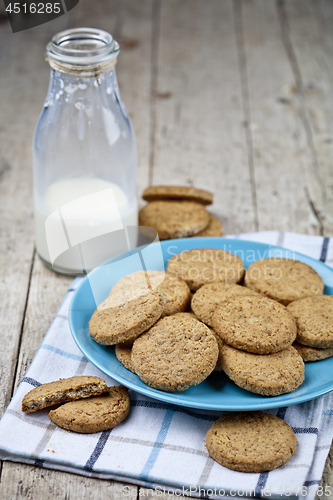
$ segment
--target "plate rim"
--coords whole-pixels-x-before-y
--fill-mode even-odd
[[[319,389],[311,393],[311,397],[305,394],[296,398],[292,398],[282,401],[278,399],[281,396],[288,398],[288,394],[294,394],[295,391],[281,395],[269,397],[261,396],[264,400],[258,404],[252,403],[246,405],[236,404],[229,405],[225,404],[221,406],[213,403],[207,403],[203,405],[194,401],[185,401],[181,396],[187,392],[185,391],[170,393],[155,389],[148,386],[144,387],[138,387],[136,383],[128,380],[121,375],[108,372],[99,362],[92,358],[90,353],[81,345],[74,327],[72,315],[73,303],[92,273],[98,273],[100,266],[91,271],[83,278],[74,292],[69,305],[68,317],[71,334],[76,344],[79,349],[89,361],[103,373],[117,382],[122,384],[128,388],[147,397],[180,407],[185,407],[211,411],[243,411],[269,409],[293,405],[303,403],[327,394],[333,390],[333,378],[332,381],[332,386],[326,389]],[[262,242],[243,239],[224,237],[194,237],[192,238],[183,238],[167,240],[151,243],[154,244],[161,244],[162,248],[167,244],[188,242],[191,241],[191,246],[197,242],[201,244],[198,248],[204,248],[201,243],[210,241],[217,243],[220,241],[235,243],[254,244],[266,249],[289,251],[293,252],[297,258],[298,255],[318,264],[333,275],[333,269],[322,261],[296,251],[276,245]],[[128,257],[128,253],[126,252],[114,257],[105,262],[105,264],[114,262],[119,260],[123,257]],[[147,245],[143,245],[134,249],[138,251]],[[319,361],[325,362],[328,359]]]

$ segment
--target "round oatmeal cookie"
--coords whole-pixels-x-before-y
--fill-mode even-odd
[[[218,218],[211,214],[209,214],[209,223],[207,227],[203,230],[192,236],[203,237],[219,237],[223,235],[223,227],[221,223]]]
[[[210,329],[215,336],[216,340],[217,340],[218,346],[219,351],[218,358],[216,365],[214,369],[215,373],[216,371],[218,372],[223,371],[221,361],[222,363],[222,347],[224,344],[224,343],[218,334],[211,328]]]
[[[185,281],[168,272],[149,270],[147,271],[138,271],[132,274],[126,276],[118,281],[111,290],[110,296],[117,295],[122,296],[128,300],[143,295],[153,289],[159,288],[161,292],[163,301],[163,310],[162,317],[184,311],[189,305],[191,297],[191,293],[189,288]]]
[[[288,305],[287,309],[295,319],[297,324],[297,341],[302,344],[312,347],[324,349],[329,349],[333,348],[333,297],[328,295],[317,296],[309,297],[295,301]]]
[[[191,308],[199,319],[207,325],[212,326],[212,320],[213,314],[220,303],[230,298],[246,295],[258,295],[256,292],[246,287],[241,286],[237,284],[226,284],[213,282],[202,286],[199,290],[196,291],[191,300]]]
[[[25,395],[22,401],[22,412],[33,412],[53,405],[101,394],[108,389],[104,380],[93,376],[73,376],[75,377],[66,378],[46,383],[34,388]]]
[[[304,362],[308,362],[317,361],[329,358],[329,357],[333,356],[333,348],[327,349],[323,349],[306,346],[301,344],[297,342],[293,342],[293,346],[298,352],[301,356]]]
[[[180,186],[171,186],[161,185],[159,186],[152,186],[145,189],[142,196],[143,199],[149,202],[157,200],[166,200],[166,199],[194,201],[206,205],[213,204],[213,194],[209,191],[192,187]]]
[[[93,433],[111,429],[120,424],[128,415],[130,408],[130,400],[127,388],[119,385],[114,387],[109,387],[103,395],[92,397],[85,399],[64,404],[58,408],[49,412],[48,416],[55,424],[67,430],[82,433]]]
[[[139,225],[151,227],[157,231],[160,239],[161,240],[186,237],[194,235],[206,228],[209,223],[209,215],[205,208],[202,204],[192,201],[175,201],[168,200],[164,201],[152,201],[140,210],[139,215]]]
[[[213,282],[234,283],[240,282],[245,273],[245,268],[243,263],[237,255],[227,252],[221,249],[211,248],[200,248],[182,252],[173,256],[169,261],[167,265],[167,271],[185,280],[191,290],[195,291],[205,284]]]
[[[263,259],[253,263],[248,269],[245,276],[245,285],[250,288],[286,305],[293,301],[306,297],[314,295],[319,295],[323,293],[324,283],[316,271],[306,264],[295,260],[276,258]]]
[[[296,390],[304,380],[304,362],[296,349],[291,346],[284,350],[276,353],[264,355],[251,353],[236,349],[226,344],[222,346],[222,369],[238,386],[251,392],[268,396],[275,396]]]
[[[115,354],[118,360],[124,367],[133,373],[135,373],[134,367],[131,361],[131,359],[132,345],[130,344],[123,343],[121,344],[116,344],[115,349]]]
[[[297,332],[296,323],[292,316],[282,304],[259,295],[246,295],[228,299],[220,303],[213,314],[212,325],[215,331],[225,343],[234,347],[248,352],[260,354],[268,354],[280,351],[292,345],[296,337]]]
[[[176,315],[163,318],[147,332],[139,337],[133,344],[132,353],[132,361],[135,371],[142,381],[153,388],[168,392],[183,391],[192,385],[196,385],[206,379],[214,369],[218,358],[218,345],[214,335],[207,326],[194,318],[182,315]]]
[[[89,332],[92,338],[100,344],[107,345],[112,345],[120,343],[133,341],[143,332],[152,326],[160,317],[163,312],[163,299],[160,291],[158,288],[125,303],[118,303],[119,296],[115,294],[115,305],[113,305],[114,296],[109,296],[100,307],[95,310],[89,322]]]
[[[213,423],[206,436],[206,446],[209,454],[216,462],[229,469],[241,472],[259,473],[272,470],[286,463],[296,452],[297,440],[292,428],[281,419],[271,414],[260,411],[245,411],[243,412],[233,412],[223,416]]]

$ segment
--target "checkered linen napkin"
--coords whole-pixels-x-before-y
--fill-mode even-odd
[[[210,498],[234,497],[254,495],[272,498],[287,495],[313,498],[320,482],[325,462],[333,436],[333,392],[303,404],[271,410],[270,412],[284,419],[293,429],[297,436],[298,444],[296,453],[287,464],[268,473],[255,474],[234,472],[219,465],[210,458],[205,447],[205,436],[212,423],[224,413],[190,409],[164,403],[130,391],[131,409],[129,417],[115,429],[93,434],[79,434],[61,429],[48,420],[48,409],[30,414],[21,413],[21,402],[24,395],[34,387],[47,382],[77,375],[94,375],[104,378],[108,385],[115,385],[114,381],[103,374],[83,357],[71,336],[67,316],[71,298],[81,279],[76,279],[69,290],[57,315],[0,423],[0,458],[94,477],[119,480],[168,492]],[[240,235],[236,238],[283,246],[333,265],[333,240],[321,237],[300,235],[291,233],[264,232]],[[321,493],[323,498],[329,494],[327,489]]]

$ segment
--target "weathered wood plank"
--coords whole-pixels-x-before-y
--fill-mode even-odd
[[[322,224],[325,234],[331,235],[333,231],[333,173],[332,166],[333,144],[333,74],[332,59],[333,37],[333,24],[332,3],[324,1],[320,2],[293,0],[279,4],[282,21],[285,26],[284,32],[286,40],[290,42],[290,55],[297,78],[298,92],[305,110],[303,120],[307,126],[308,142],[312,150],[317,175],[322,187],[321,192],[309,190],[312,200]]]
[[[296,87],[295,78],[283,43],[279,18],[275,3],[253,0],[246,2],[236,0],[236,13],[245,55],[245,65],[242,69],[247,82],[248,92],[248,116],[253,152],[253,161],[259,224],[259,230],[284,230],[312,234],[321,233],[321,223],[317,220],[307,194],[314,189],[321,190],[314,172],[306,135],[300,115],[300,108],[302,104],[293,92]]]
[[[85,477],[63,472],[50,470],[43,468],[33,467],[26,465],[8,462],[6,465],[8,474],[13,478],[12,482],[7,481],[0,484],[0,497],[4,500],[17,500],[22,499],[31,500],[40,499],[44,500],[53,498],[71,500],[117,500],[126,498],[133,500],[137,498],[137,487],[120,482],[103,480]]]
[[[226,1],[172,0],[167,2],[161,2],[160,42],[157,52],[157,73],[155,93],[156,103],[152,184],[164,183],[193,185],[211,190],[216,195],[212,209],[222,220],[226,233],[256,230],[256,216],[252,193],[245,132],[239,69],[232,2]]]
[[[30,277],[34,248],[34,240],[32,214],[33,208],[31,182],[31,144],[32,132],[43,101],[43,74],[39,80],[29,69],[38,63],[35,50],[38,44],[32,42],[24,58],[20,57],[24,43],[22,35],[12,38],[13,33],[7,33],[7,25],[0,25],[0,45],[7,48],[1,52],[0,66],[7,69],[2,71],[0,93],[1,108],[0,125],[2,139],[0,146],[0,216],[1,220],[0,259],[1,278],[0,283],[0,315],[1,319],[0,374],[3,389],[0,395],[0,413],[9,402],[15,373],[17,354]],[[22,64],[17,62],[22,59]]]

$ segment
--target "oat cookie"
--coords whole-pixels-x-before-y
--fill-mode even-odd
[[[317,361],[329,358],[329,357],[333,356],[333,348],[327,349],[323,349],[306,346],[298,343],[299,342],[295,342],[294,341],[293,346],[298,352],[301,356],[304,362],[308,362]]]
[[[213,314],[212,325],[215,331],[225,343],[239,349],[249,352],[260,354],[267,354],[280,351],[292,345],[296,337],[297,330],[295,321],[292,316],[282,304],[264,297],[258,295],[254,296],[246,295],[228,299],[220,303]]]
[[[289,259],[272,258],[268,258],[253,263],[248,269],[245,276],[245,285],[250,288],[286,305],[293,301],[306,297],[314,295],[319,295],[323,293],[324,285],[322,280],[318,274],[309,266],[301,262]]]
[[[194,201],[206,205],[213,204],[213,194],[207,190],[199,189],[193,187],[179,186],[168,186],[162,185],[160,186],[152,186],[147,188],[143,193],[142,198],[149,202],[157,200],[173,199],[176,200],[182,199],[183,200]]]
[[[223,466],[229,469],[241,472],[259,473],[272,470],[286,463],[296,452],[297,440],[292,428],[281,419],[271,414],[260,411],[233,412],[223,416],[213,423],[206,436],[206,447],[211,457]]]
[[[121,423],[128,415],[130,408],[130,400],[127,388],[119,385],[114,387],[109,387],[105,393],[100,396],[92,397],[82,400],[67,403],[54,410],[50,411],[48,416],[55,424],[67,430],[82,433],[93,433],[111,429]]]
[[[22,412],[32,412],[57,404],[101,394],[108,388],[105,381],[97,377],[89,376],[77,376],[43,384],[40,386],[33,389],[25,395],[22,401]]]
[[[185,280],[191,290],[195,291],[205,284],[212,282],[235,283],[239,282],[243,277],[245,273],[244,265],[240,258],[236,255],[225,251],[221,249],[211,248],[200,248],[179,253],[172,257],[167,264],[167,271]]]
[[[296,321],[297,325],[297,341],[302,344],[312,347],[324,349],[329,349],[333,348],[333,296],[322,295],[305,298],[295,301],[288,305],[287,309],[292,314]]]
[[[139,225],[151,227],[157,231],[160,239],[163,240],[175,238],[181,238],[191,236],[196,234],[207,227],[209,223],[209,215],[204,206],[199,203],[191,201],[173,201],[168,200],[164,201],[152,201],[140,210],[139,215]]]
[[[223,235],[223,227],[221,223],[218,218],[211,214],[209,214],[209,223],[207,227],[198,233],[193,236],[204,237],[219,237]]]
[[[139,337],[133,344],[132,353],[132,362],[138,375],[144,383],[157,389],[169,392],[182,391],[192,385],[196,385],[203,381],[214,370],[218,357],[218,346],[215,336],[204,324],[197,320],[183,314],[163,318],[147,332]]]
[[[233,298],[237,296],[250,295],[256,295],[258,293],[246,287],[241,286],[237,284],[227,284],[214,282],[202,286],[199,290],[196,291],[191,301],[191,308],[199,319],[207,325],[212,326],[212,321],[213,313],[220,303],[230,298]]]
[[[159,288],[152,291],[127,302],[115,305],[112,304],[113,296],[108,297],[101,309],[97,308],[89,322],[89,331],[92,338],[97,342],[104,345],[112,345],[124,342],[131,342],[156,322],[160,317],[163,312],[163,300]],[[119,295],[115,294],[115,299],[118,299]],[[106,302],[108,307],[104,308]]]
[[[121,344],[116,344],[115,349],[115,354],[117,358],[124,367],[133,373],[135,373],[134,367],[131,361],[131,359],[132,345],[130,344],[123,343]]]
[[[219,351],[218,358],[214,371],[217,372],[223,371],[222,368],[222,347],[224,344],[224,343],[218,334],[211,328],[210,329],[215,336],[216,339],[218,344],[218,349]]]
[[[137,296],[143,295],[152,289],[159,288],[161,292],[163,301],[163,310],[162,317],[166,315],[171,315],[175,313],[184,311],[190,303],[191,293],[188,286],[185,281],[172,274],[162,271],[149,271],[139,271],[124,277],[115,284],[110,293],[110,296],[117,294],[122,294],[127,298],[134,298]]]
[[[222,346],[222,367],[224,371],[239,387],[258,394],[269,396],[275,396],[294,391],[304,380],[304,363],[301,357],[296,350],[291,346],[284,350],[276,353],[264,355],[251,353],[236,349],[228,345]]]

